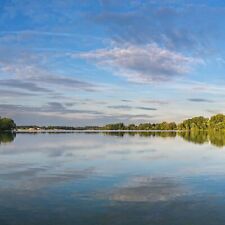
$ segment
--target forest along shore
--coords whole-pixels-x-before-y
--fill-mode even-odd
[[[152,132],[161,131],[165,131],[169,132],[174,131],[184,131],[201,130],[205,131],[210,130],[216,130],[225,131],[225,115],[221,114],[217,114],[210,118],[206,118],[201,116],[190,118],[192,119],[187,119],[180,123],[171,122],[151,123],[141,123],[137,125],[133,124],[126,125],[123,123],[117,123],[109,124],[102,126],[86,126],[82,127],[62,126],[39,126],[35,125],[23,126],[17,126],[13,120],[9,118],[0,118],[0,131],[14,131],[22,133],[33,133],[54,132],[52,133],[67,132],[69,133],[74,132],[116,132],[147,132],[154,131]]]

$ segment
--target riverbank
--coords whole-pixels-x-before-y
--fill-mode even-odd
[[[184,132],[181,130],[41,130],[43,129],[37,130],[19,130],[21,129],[14,131],[17,133],[102,133],[106,132],[115,133],[119,132],[130,133],[150,132]]]

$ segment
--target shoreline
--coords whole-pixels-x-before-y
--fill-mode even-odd
[[[42,130],[44,129],[36,130],[26,130],[20,129],[18,130],[4,131],[0,131],[0,133],[22,133],[34,134],[43,133],[149,133],[153,132],[162,133],[167,133],[171,132],[175,133],[188,132],[193,132],[193,130],[59,130],[61,129],[55,130]],[[211,130],[196,130],[199,132],[208,132]],[[219,131],[225,131],[223,130],[216,130]]]
[[[105,133],[103,132],[114,133],[120,132],[127,133],[133,133],[150,132],[173,132],[175,133],[180,132],[184,132],[184,130],[16,130],[18,131],[14,131],[14,133]]]

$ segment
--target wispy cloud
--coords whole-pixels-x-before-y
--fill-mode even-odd
[[[0,89],[0,96],[1,100],[3,98],[11,99],[9,98],[14,98],[29,97],[33,97],[37,95],[37,93],[33,93],[21,91],[12,90]]]
[[[44,66],[38,64],[38,58],[36,63],[32,63],[25,57],[22,62],[18,61],[10,63],[11,62],[5,62],[1,67],[1,60],[0,63],[0,72],[6,76],[13,77],[13,79],[1,79],[0,86],[7,86],[13,88],[18,88],[35,92],[50,92],[53,85],[54,86],[69,88],[74,90],[95,91],[100,90],[104,88],[104,85],[89,83],[91,82],[82,81],[75,78],[74,79],[74,75],[62,75],[50,70],[43,68]]]
[[[157,109],[158,108],[148,107],[136,107],[136,109],[144,110],[151,111],[156,111]]]
[[[13,88],[27,90],[27,91],[36,92],[51,92],[50,90],[46,88],[40,87],[36,84],[31,82],[24,81],[16,79],[8,79],[6,80],[0,80],[0,86]]]
[[[177,76],[182,76],[187,73],[191,71],[191,69],[195,64],[203,63],[203,59],[188,57],[179,53],[160,47],[156,44],[147,44],[149,45],[142,46],[130,45],[121,47],[117,47],[110,49],[102,49],[85,53],[74,53],[72,56],[92,61],[103,67],[115,70],[117,75],[125,77],[130,81],[141,83],[149,83],[159,81],[167,81]]]
[[[64,104],[59,102],[50,102],[46,104],[36,105],[29,105],[4,104],[0,104],[0,115],[5,116],[13,117],[18,124],[31,124],[44,125],[48,124],[65,125],[80,125],[80,124],[84,125],[84,119],[89,121],[97,119],[105,115],[99,110],[78,109],[73,107],[68,107]]]
[[[50,102],[46,104],[39,106],[25,106],[21,105],[5,104],[0,104],[0,112],[14,111],[15,113],[18,112],[28,112],[41,113],[39,114],[46,113],[52,113],[64,115],[66,116],[66,114],[88,114],[101,115],[102,113],[98,111],[91,110],[87,110],[75,109],[68,108],[61,103],[57,102]]]
[[[18,124],[23,124],[51,125],[49,124],[58,125],[66,125],[70,126],[89,125],[102,125],[108,123],[117,122],[121,122],[128,123],[148,121],[153,119],[157,116],[148,114],[130,113],[120,111],[113,113],[109,113],[104,110],[94,110],[83,109],[75,107],[69,107],[62,103],[58,102],[49,102],[49,103],[37,106],[31,106],[11,104],[0,104],[0,115],[9,116],[15,119]]]
[[[147,103],[148,104],[161,105],[165,105],[169,103],[168,99],[167,101],[165,100],[150,99],[144,99],[140,101],[145,104]]]
[[[113,109],[118,109],[127,110],[132,109],[132,106],[126,105],[115,105],[113,106],[108,106],[108,108]]]
[[[201,102],[205,103],[203,102],[208,103],[213,103],[213,101],[209,99],[199,98],[189,98],[188,101],[199,103]]]
[[[182,50],[197,54],[201,52],[208,53],[215,47],[216,43],[212,41],[216,36],[221,38],[225,35],[219,19],[224,16],[225,9],[223,4],[217,4],[213,5],[209,3],[202,4],[202,2],[171,1],[140,1],[135,4],[129,1],[125,1],[119,4],[119,6],[112,3],[106,4],[109,7],[105,7],[100,13],[92,13],[90,17],[93,22],[94,23],[100,26],[108,32],[114,41],[121,43],[146,44],[153,42],[157,42],[161,46],[165,46],[171,49]],[[125,3],[131,10],[114,10],[119,8],[126,9]]]
[[[136,109],[151,111],[156,111],[157,109],[158,108],[139,106],[135,107],[137,106],[123,105],[111,105],[113,106],[108,106],[108,108],[113,109],[127,110]]]

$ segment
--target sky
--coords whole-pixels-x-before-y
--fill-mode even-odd
[[[76,0],[0,0],[0,117],[12,117],[18,125],[61,125],[74,126],[97,125],[120,122],[137,124],[142,122],[181,121],[187,118],[200,115],[209,117],[217,113],[225,113],[225,2],[221,0],[195,0],[191,1],[179,0]]]

